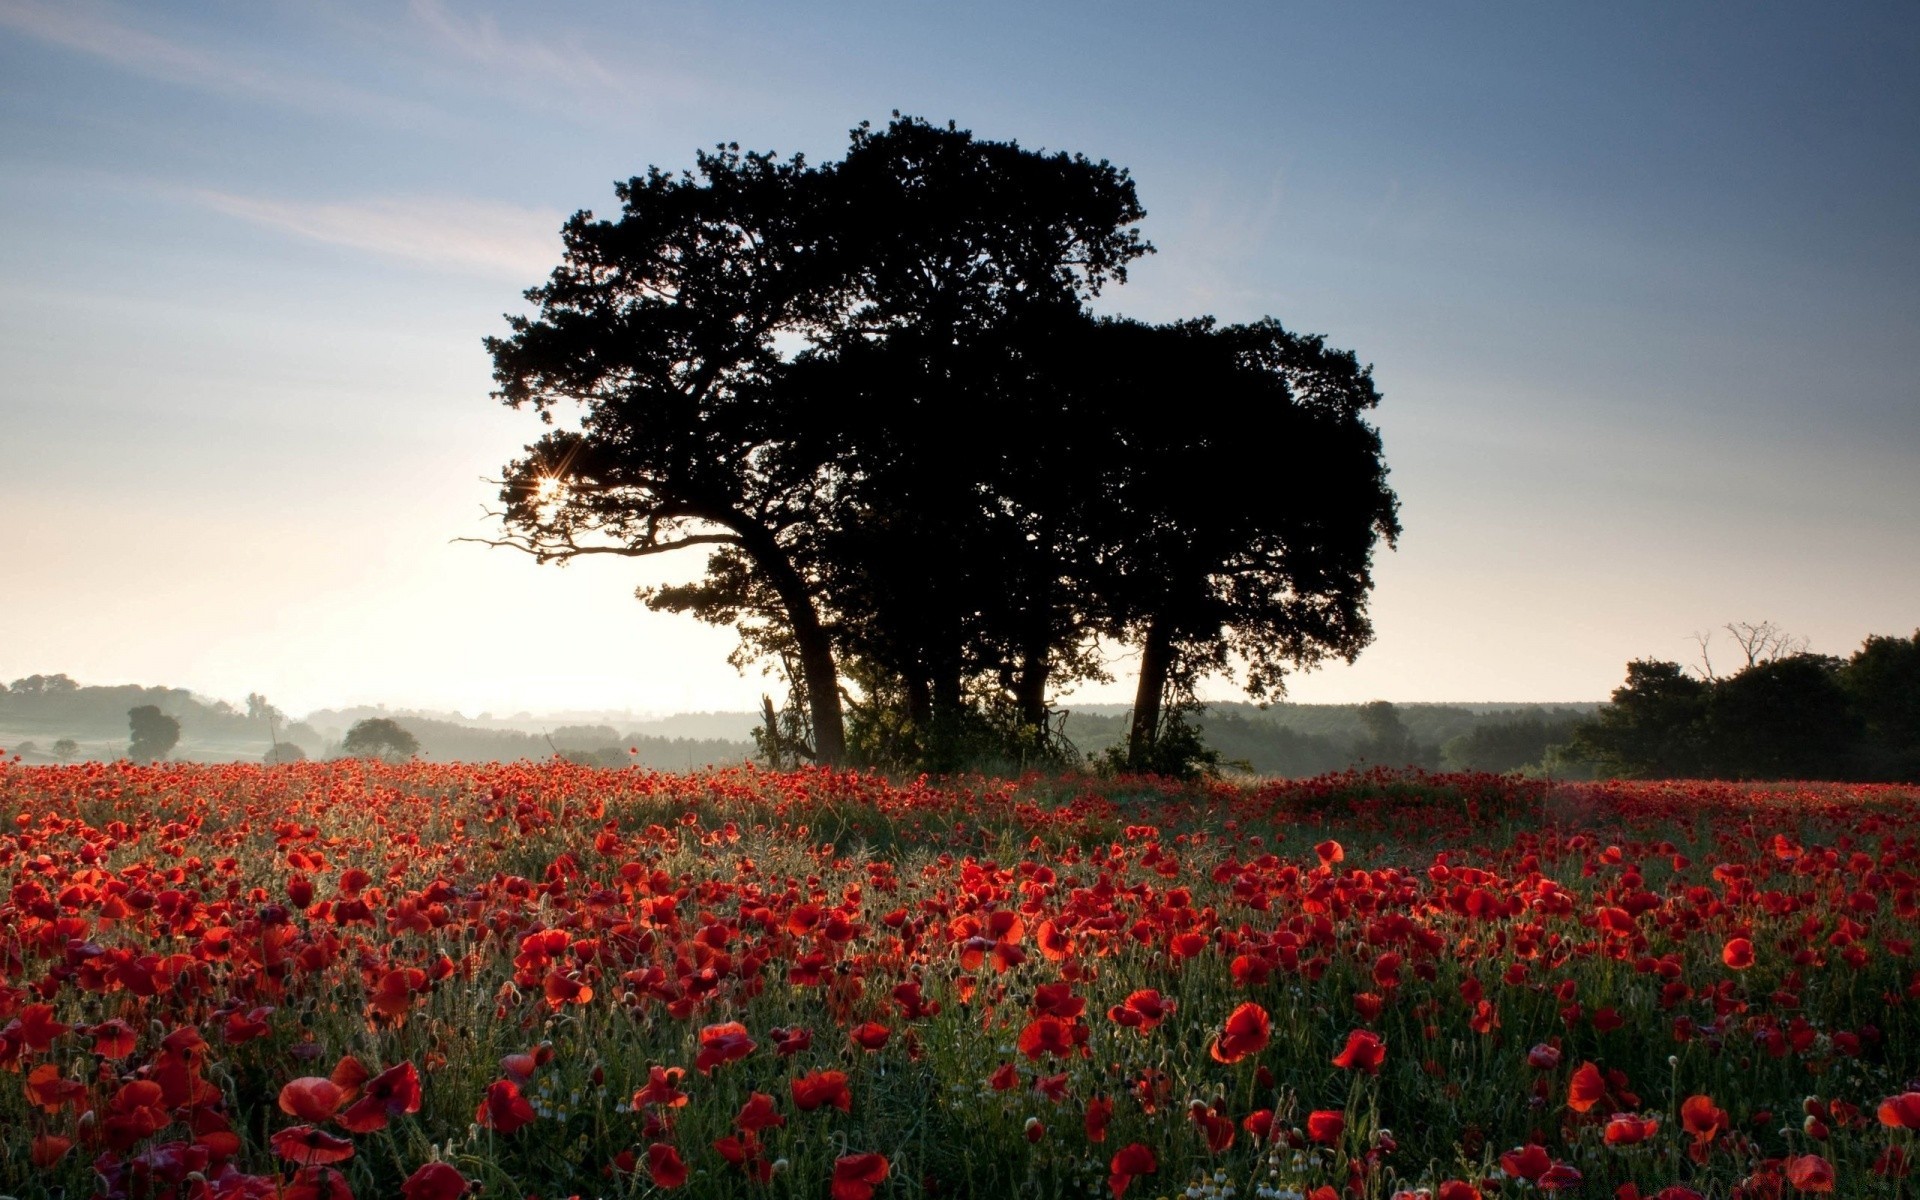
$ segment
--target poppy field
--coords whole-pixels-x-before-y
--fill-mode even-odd
[[[905,781],[823,770],[675,775],[552,764],[25,765],[0,763],[0,1195],[40,1197],[452,1200],[456,1197],[1260,1197],[1455,1200],[1533,1195],[1646,1199],[1914,1196],[1909,1168],[1920,1123],[1920,791],[1886,786],[1564,783],[1480,775],[1358,774],[1255,784],[1069,779]]]

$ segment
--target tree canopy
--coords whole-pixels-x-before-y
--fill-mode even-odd
[[[1240,662],[1255,693],[1278,692],[1285,670],[1355,653],[1372,637],[1364,612],[1374,544],[1399,532],[1377,433],[1364,419],[1379,397],[1357,359],[1271,320],[1223,327],[1209,318],[1163,326],[1093,317],[1089,302],[1150,248],[1135,227],[1144,215],[1126,170],[1078,155],[1039,152],[898,115],[885,129],[856,128],[844,161],[823,165],[720,146],[677,175],[656,168],[617,187],[618,219],[579,213],[564,228],[566,257],[503,337],[489,339],[499,400],[532,408],[553,428],[508,465],[501,485],[503,544],[554,562],[591,554],[643,556],[704,547],[708,569],[697,581],[644,592],[648,604],[741,629],[739,662],[776,661],[794,689],[781,746],[829,763],[849,758],[848,700],[856,756],[939,766],[982,736],[1021,753],[1048,749],[1051,700],[1061,685],[1105,675],[1102,641],[1142,645],[1145,659],[1132,751],[1138,757],[1157,737],[1164,700],[1189,696],[1193,679]]]
[[[357,722],[347,730],[340,747],[346,755],[354,757],[406,758],[419,753],[419,743],[415,735],[390,718],[368,718]]]
[[[128,710],[130,737],[128,757],[136,762],[153,762],[164,758],[178,742],[181,731],[180,722],[153,705],[141,705]]]

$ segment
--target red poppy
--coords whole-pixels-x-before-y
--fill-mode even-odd
[[[1885,1127],[1920,1130],[1920,1092],[1906,1092],[1886,1099],[1878,1106],[1877,1115],[1879,1122]]]
[[[648,1170],[654,1184],[661,1189],[670,1190],[684,1186],[688,1178],[688,1169],[676,1148],[669,1144],[656,1142],[649,1145],[647,1151]]]
[[[282,1112],[308,1122],[323,1122],[329,1120],[344,1102],[345,1094],[332,1080],[320,1077],[304,1077],[290,1081],[281,1088],[278,1098],[278,1106]]]
[[[1731,969],[1742,970],[1750,968],[1755,962],[1754,948],[1750,939],[1743,937],[1735,937],[1726,942],[1722,951],[1722,962]]]
[[[1609,1145],[1634,1145],[1646,1141],[1657,1132],[1660,1122],[1655,1118],[1644,1118],[1634,1114],[1619,1113],[1611,1116],[1604,1130],[1604,1142]]]
[[[850,1112],[851,1098],[844,1072],[828,1070],[813,1072],[791,1081],[790,1090],[796,1107],[802,1111],[811,1111],[825,1105],[830,1105],[844,1112]]]
[[[1086,1041],[1086,1027],[1053,1017],[1040,1017],[1029,1023],[1018,1038],[1018,1049],[1029,1059],[1037,1060],[1047,1053],[1065,1057]]]
[[[1113,1101],[1105,1096],[1098,1096],[1088,1101],[1084,1119],[1084,1127],[1087,1140],[1091,1143],[1097,1144],[1105,1141],[1107,1134],[1107,1127],[1113,1115]]]
[[[869,1020],[850,1031],[850,1041],[868,1051],[877,1051],[886,1045],[892,1033],[888,1026]]]
[[[1157,1161],[1151,1149],[1141,1143],[1132,1143],[1118,1151],[1110,1160],[1108,1184],[1116,1200],[1123,1196],[1133,1179],[1139,1176],[1157,1172]]]
[[[804,1051],[811,1046],[812,1034],[810,1028],[800,1027],[789,1028],[774,1028],[769,1031],[769,1035],[774,1041],[776,1052],[782,1056],[790,1056]]]
[[[699,1033],[700,1049],[696,1057],[695,1066],[702,1074],[711,1074],[714,1066],[739,1060],[749,1055],[756,1045],[743,1025],[737,1021],[705,1026]]]
[[[457,1170],[445,1162],[427,1162],[414,1171],[400,1186],[405,1200],[454,1200],[470,1191],[470,1182]]]
[[[1682,1128],[1693,1137],[1695,1147],[1704,1146],[1712,1141],[1729,1126],[1729,1118],[1707,1095],[1694,1095],[1684,1101],[1681,1107]]]
[[[1335,1110],[1315,1110],[1308,1114],[1305,1127],[1307,1135],[1312,1141],[1327,1145],[1337,1144],[1345,1130],[1345,1119],[1344,1112]]]
[[[271,1137],[271,1144],[277,1153],[290,1161],[304,1165],[325,1165],[343,1161],[353,1156],[354,1148],[351,1140],[333,1135],[309,1125],[301,1125],[280,1130]]]
[[[1834,1191],[1835,1173],[1831,1163],[1817,1153],[1790,1157],[1785,1161],[1788,1182],[1796,1189],[1803,1192],[1827,1193]]]
[[[688,1102],[688,1096],[677,1089],[676,1084],[684,1075],[684,1069],[679,1067],[664,1068],[656,1065],[650,1067],[648,1083],[636,1091],[632,1099],[632,1107],[637,1111],[649,1106],[668,1108],[684,1107]]]
[[[1129,994],[1123,1004],[1110,1007],[1107,1014],[1110,1020],[1125,1027],[1138,1029],[1143,1032],[1154,1028],[1177,1008],[1176,1003],[1163,997],[1156,989],[1138,989]]]
[[[416,1069],[411,1062],[402,1062],[372,1078],[362,1088],[360,1098],[339,1114],[339,1123],[352,1133],[366,1133],[385,1128],[391,1118],[419,1112],[421,1103],[420,1080]]]
[[[766,1128],[783,1126],[786,1122],[785,1117],[779,1114],[770,1095],[753,1091],[735,1119],[735,1125],[750,1136]]]
[[[1370,1075],[1377,1075],[1384,1058],[1386,1047],[1384,1041],[1377,1035],[1367,1030],[1354,1030],[1349,1035],[1345,1048],[1332,1060],[1333,1064],[1344,1069],[1363,1071]]]
[[[838,1157],[835,1162],[831,1190],[831,1200],[869,1200],[878,1184],[887,1178],[890,1168],[887,1158],[879,1153],[863,1153]]]
[[[1265,1048],[1270,1039],[1271,1021],[1268,1012],[1258,1004],[1248,1002],[1240,1004],[1229,1016],[1222,1033],[1216,1037],[1210,1048],[1210,1055],[1216,1061],[1228,1064],[1235,1063]]]
[[[1590,1111],[1604,1096],[1606,1091],[1605,1080],[1599,1068],[1591,1062],[1584,1062],[1573,1072],[1569,1084],[1567,1107],[1575,1112],[1582,1113]]]
[[[46,1133],[36,1136],[32,1141],[29,1152],[29,1159],[35,1167],[44,1170],[53,1167],[71,1150],[73,1143],[72,1139],[58,1134]]]
[[[512,1080],[499,1080],[490,1085],[483,1100],[476,1110],[475,1122],[504,1135],[510,1135],[538,1118],[530,1103],[521,1094],[517,1085]]]

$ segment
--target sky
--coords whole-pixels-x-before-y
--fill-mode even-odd
[[[1276,317],[1373,363],[1382,433],[1406,533],[1376,564],[1375,641],[1355,662],[1293,677],[1288,698],[1302,702],[1602,700],[1633,658],[1693,659],[1696,634],[1730,621],[1772,620],[1829,654],[1920,627],[1920,14],[1915,5],[1079,3],[556,3],[0,0],[0,678],[61,671],[85,682],[165,683],[232,700],[258,690],[291,712],[363,701],[476,713],[598,708],[653,712],[754,708],[768,681],[726,665],[732,633],[642,608],[635,586],[697,576],[700,557],[549,565],[453,539],[491,535],[488,483],[539,427],[494,400],[483,342],[559,260],[558,226],[575,209],[614,210],[613,183],[720,142],[837,160],[853,125],[901,111],[1024,145],[1107,159],[1132,171],[1156,250],[1100,308],[1148,320]],[[1131,660],[1114,647],[1115,682],[1069,699],[1127,700]]]

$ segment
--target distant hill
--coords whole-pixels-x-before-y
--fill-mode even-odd
[[[1212,705],[1197,719],[1205,738],[1225,759],[1264,774],[1304,776],[1361,764],[1507,770],[1542,766],[1549,747],[1565,742],[1573,726],[1600,708],[1598,703],[1526,704],[1256,705],[1230,702]],[[590,764],[682,770],[741,762],[753,757],[757,713],[720,712],[638,716],[624,711],[582,710],[542,715],[521,712],[508,717],[359,706],[317,710],[296,721],[275,713],[273,735],[312,757],[329,756],[355,721],[388,717],[415,735],[428,761],[507,761],[561,756]],[[28,677],[0,688],[0,745],[32,762],[57,762],[54,743],[71,739],[74,759],[113,759],[126,753],[129,708],[151,703],[180,722],[182,737],[171,757],[197,761],[260,761],[272,746],[264,710],[249,711],[181,689],[130,685],[86,686],[61,675]],[[1063,731],[1084,757],[1091,759],[1125,738],[1128,705],[1067,704]]]

